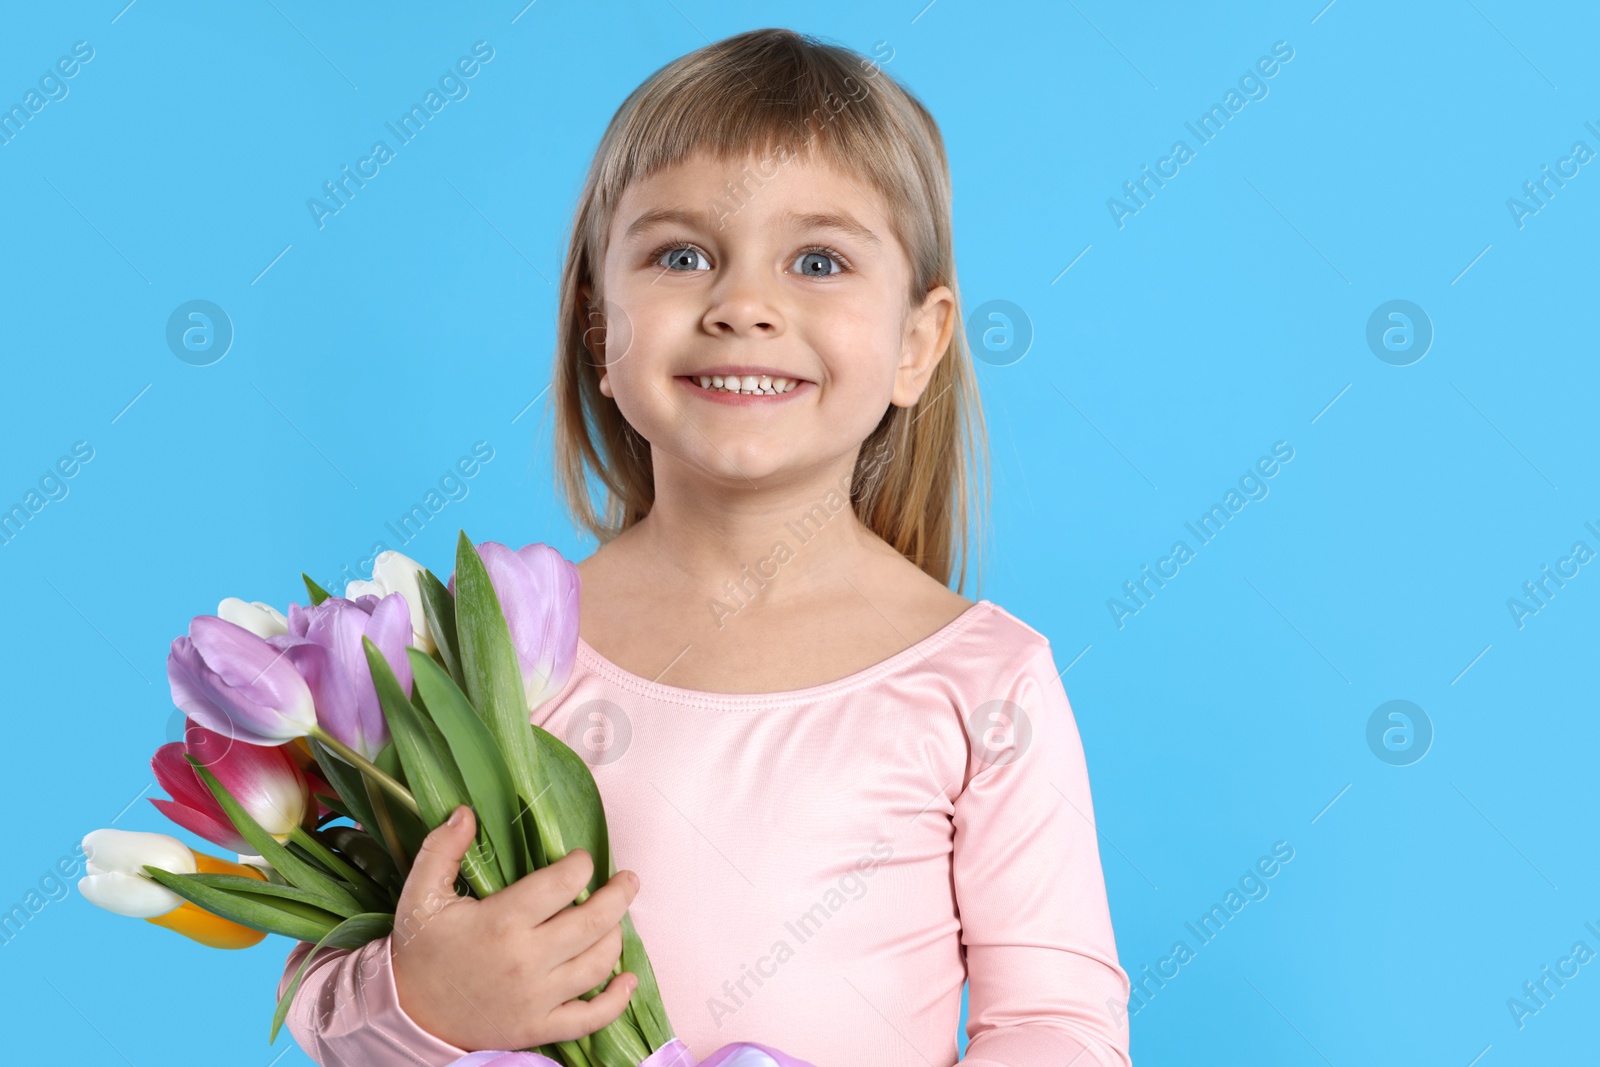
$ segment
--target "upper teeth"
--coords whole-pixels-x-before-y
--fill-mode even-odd
[[[766,375],[755,375],[733,376],[712,375],[697,377],[698,382],[701,388],[750,394],[769,394],[774,395],[792,390],[800,381],[781,377],[774,377]]]

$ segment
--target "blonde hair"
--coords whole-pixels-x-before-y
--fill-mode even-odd
[[[931,288],[945,284],[955,296],[951,337],[918,401],[909,409],[891,405],[860,449],[851,481],[850,500],[862,523],[946,587],[959,558],[959,589],[966,585],[968,519],[976,516],[978,541],[988,508],[987,439],[961,313],[953,249],[949,168],[941,134],[929,112],[912,94],[863,55],[786,29],[758,29],[710,44],[661,67],[625,99],[600,140],[574,215],[560,289],[552,392],[556,418],[555,464],[568,507],[577,522],[604,543],[644,517],[653,505],[654,489],[649,444],[628,424],[613,400],[600,393],[598,370],[585,342],[591,329],[604,330],[603,257],[614,213],[627,185],[703,151],[724,162],[775,149],[786,162],[798,136],[805,156],[818,149],[824,161],[868,181],[885,199],[892,228],[911,265],[910,306],[918,306]],[[590,469],[606,490],[603,518],[590,494]],[[981,486],[982,498],[969,511],[969,493]],[[580,289],[587,284],[593,295],[586,306]]]

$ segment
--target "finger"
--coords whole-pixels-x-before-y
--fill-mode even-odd
[[[632,872],[620,872],[581,904],[563,909],[539,926],[541,935],[547,937],[552,950],[559,958],[569,959],[592,946],[620,923],[637,892],[637,879],[628,877]]]
[[[496,910],[515,916],[518,924],[532,926],[540,924],[573,903],[592,878],[594,867],[592,859],[584,849],[574,849],[566,855],[545,867],[523,876],[501,891],[485,898],[485,903]]]
[[[603,991],[590,1000],[573,999],[553,1010],[547,1018],[555,1033],[553,1040],[573,1040],[593,1033],[619,1018],[627,1006],[630,997],[637,985],[637,978],[630,972],[624,972],[611,979]]]
[[[624,945],[621,925],[613,926],[592,945],[553,969],[550,975],[550,981],[555,994],[565,999],[578,997],[598,987],[610,977],[621,957]]]
[[[475,819],[470,807],[460,804],[445,822],[434,828],[424,839],[403,888],[402,897],[409,899],[420,895],[424,898],[431,894],[456,896],[454,887],[462,860],[474,839]]]

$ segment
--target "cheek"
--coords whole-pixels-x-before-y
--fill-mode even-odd
[[[808,338],[836,385],[853,393],[887,395],[893,385],[900,349],[899,323],[885,318],[882,314],[863,309],[860,313],[834,313],[814,321],[805,328]]]
[[[606,358],[609,374],[614,377],[631,378],[645,366],[659,361],[662,354],[670,350],[673,341],[684,329],[682,314],[674,315],[670,307],[662,300],[632,292],[619,292],[614,299],[608,299],[606,306]]]

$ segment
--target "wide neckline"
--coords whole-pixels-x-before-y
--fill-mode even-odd
[[[657,682],[633,673],[610,661],[580,636],[577,643],[577,659],[588,669],[640,695],[698,707],[712,707],[721,709],[805,703],[862,686],[889,675],[914,662],[923,662],[927,655],[956,637],[980,617],[995,609],[995,604],[981,598],[939,629],[883,660],[835,680],[797,689],[751,693],[729,693],[695,690]]]

